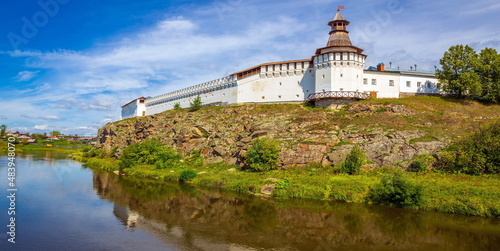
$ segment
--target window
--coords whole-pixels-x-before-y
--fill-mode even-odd
[[[411,81],[407,81],[406,84],[407,87],[411,87]]]
[[[432,83],[429,81],[427,83],[427,88],[431,88]]]
[[[265,99],[265,96],[262,96],[262,99]]]
[[[366,78],[363,79],[363,84],[366,85],[368,85],[368,79]]]
[[[295,96],[298,98],[301,96],[298,94]]]
[[[389,80],[389,86],[394,86],[394,80]]]
[[[280,95],[277,97],[280,99],[283,97]]]
[[[340,74],[340,77],[343,77],[343,74]]]
[[[376,85],[377,84],[377,80],[376,79],[372,79],[372,85]]]
[[[323,73],[322,78],[325,79],[325,75]]]
[[[282,82],[279,82],[279,85],[282,86]]]
[[[420,88],[421,86],[421,82],[417,82],[417,88]]]

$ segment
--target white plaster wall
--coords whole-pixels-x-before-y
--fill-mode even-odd
[[[363,78],[368,80],[366,85],[362,82],[359,89],[364,92],[377,92],[377,98],[399,98],[400,80],[400,73],[385,72],[369,71],[365,71]],[[372,80],[376,78],[376,85],[372,85]],[[394,86],[390,86],[390,80],[394,80]]]
[[[437,86],[438,80],[434,75],[430,74],[423,74],[415,73],[401,72],[400,92],[419,93],[440,93],[440,92]],[[410,87],[407,87],[407,81],[410,81],[411,85]],[[418,87],[418,82],[420,82],[422,86]]]
[[[123,120],[124,119],[135,117],[137,116],[137,107],[138,101],[135,101],[123,107],[122,108],[122,112],[121,116]]]
[[[238,80],[238,88],[237,103],[264,103],[287,102],[302,102],[306,100],[308,95],[314,92],[314,71],[310,68],[305,68],[310,65],[308,63],[306,67],[298,66],[297,68],[291,67],[282,67],[283,70],[274,71],[264,67],[261,68],[261,73],[257,74]]]

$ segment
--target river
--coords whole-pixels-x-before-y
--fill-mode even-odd
[[[1,184],[0,213],[1,229],[0,250],[236,250],[423,250],[498,250],[500,246],[500,219],[494,219],[357,204],[326,201],[296,200],[275,200],[199,189],[186,185],[145,180],[137,180],[92,170],[79,163],[52,152],[34,152],[16,157],[16,177],[17,187],[14,210],[9,210],[7,167],[8,160],[5,156],[0,159]],[[15,211],[15,244],[9,242],[9,211]]]

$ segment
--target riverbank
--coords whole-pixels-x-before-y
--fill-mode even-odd
[[[302,104],[260,104],[229,107],[209,107],[194,111],[168,111],[150,116],[130,119],[109,123],[98,131],[96,148],[85,153],[85,161],[92,167],[133,177],[171,181],[186,181],[200,187],[221,189],[260,196],[269,196],[286,199],[299,198],[381,204],[477,216],[500,217],[500,173],[498,167],[500,152],[498,147],[500,106],[446,97],[417,96],[403,99],[375,99],[352,103],[340,110],[313,108]],[[349,155],[351,161],[344,166]]]
[[[215,165],[210,164],[202,166],[193,166],[189,168],[198,174],[189,183],[201,188],[213,188],[260,196],[269,196],[286,199],[297,198],[324,200],[334,200],[358,203],[368,203],[367,196],[371,188],[375,186],[386,174],[401,172],[394,168],[382,168],[364,171],[357,175],[335,174],[331,167],[312,165],[306,167],[264,172],[252,172],[242,171],[234,166]],[[417,207],[412,207],[420,210],[435,211],[475,216],[494,217],[500,217],[500,189],[498,185],[500,180],[500,175],[485,175],[477,176],[450,174],[430,172],[421,174],[405,172],[405,177],[411,182],[422,186],[423,203]],[[153,165],[143,165],[123,170],[122,175],[129,177],[177,182],[184,169],[167,169],[159,170]],[[119,167],[119,161],[111,158],[89,158],[83,160],[90,168],[118,173]]]

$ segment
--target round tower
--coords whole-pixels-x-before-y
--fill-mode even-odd
[[[358,91],[362,84],[364,63],[367,55],[362,54],[363,50],[352,45],[347,27],[351,23],[343,18],[339,8],[333,20],[327,24],[331,27],[330,36],[326,46],[322,48],[317,49],[313,58],[315,70],[315,93],[335,91]]]

